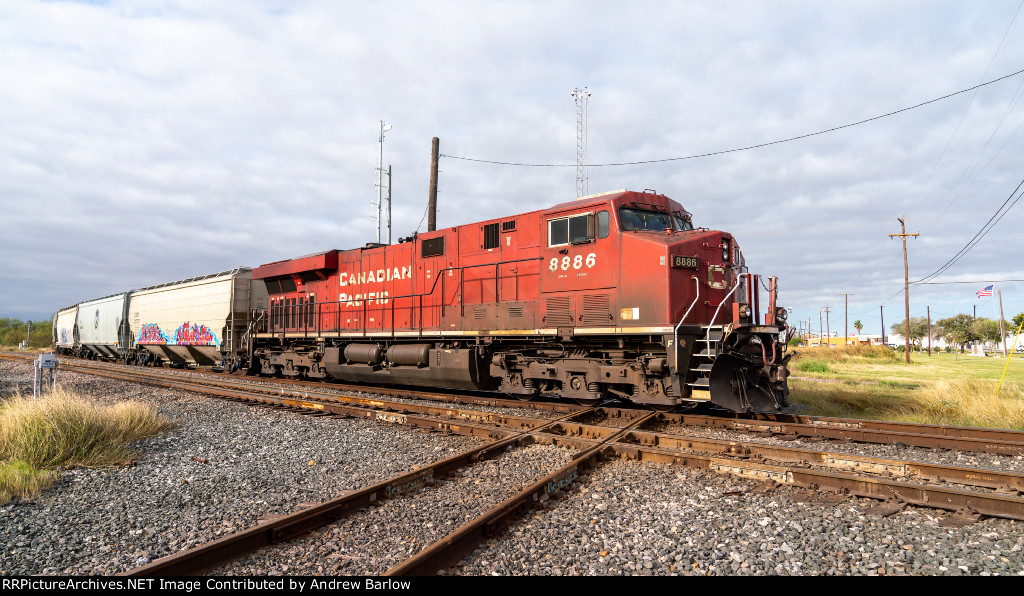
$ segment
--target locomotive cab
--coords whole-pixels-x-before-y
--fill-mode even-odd
[[[545,311],[545,323],[559,326],[559,335],[566,338],[569,325],[578,354],[602,363],[597,369],[576,377],[594,395],[615,395],[660,408],[708,402],[736,411],[775,411],[787,405],[788,392],[785,347],[785,309],[777,309],[775,279],[770,280],[768,313],[760,319],[760,277],[749,273],[737,241],[728,233],[693,227],[691,216],[680,204],[661,195],[620,191],[557,206],[543,214],[548,240],[542,251],[541,289]]]

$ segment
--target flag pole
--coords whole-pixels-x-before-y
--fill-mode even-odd
[[[1001,288],[997,291],[999,299],[999,324],[1001,335],[1001,342],[1003,357],[1006,358],[1006,343],[1003,309],[1001,297]]]

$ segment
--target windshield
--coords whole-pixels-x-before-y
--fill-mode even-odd
[[[680,231],[693,229],[691,221],[678,214],[673,215],[666,212],[623,207],[619,211],[619,219],[621,227],[624,231],[639,230],[647,230],[662,231],[668,229]]]

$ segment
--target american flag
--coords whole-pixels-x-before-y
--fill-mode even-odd
[[[977,297],[992,296],[993,292],[994,285],[990,285],[983,288],[977,292]]]

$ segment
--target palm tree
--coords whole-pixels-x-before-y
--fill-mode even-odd
[[[856,330],[858,335],[860,335],[860,332],[863,327],[863,325],[861,321],[860,320],[856,320],[853,324]]]

